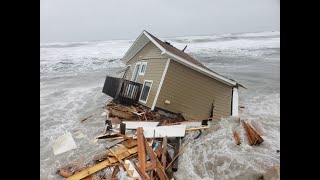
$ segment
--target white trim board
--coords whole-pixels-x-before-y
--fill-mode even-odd
[[[186,125],[175,125],[171,126],[166,126],[148,127],[143,127],[143,132],[145,137],[148,138],[153,138],[153,137],[157,138],[166,137],[164,136],[171,137],[184,137],[185,135]]]
[[[168,69],[170,63],[170,59],[169,57],[166,63],[166,65],[161,78],[156,94],[152,105],[151,110],[154,110],[156,104],[158,99],[158,97],[160,93],[162,86],[163,83]]]
[[[145,121],[138,122],[124,121],[122,122],[126,124],[126,129],[137,129],[139,127],[155,127],[160,123],[158,122],[143,122]]]
[[[238,116],[238,88],[234,87],[233,86],[232,93],[232,116]]]
[[[153,80],[144,80],[143,86],[140,94],[139,101],[140,102],[146,104],[148,99],[149,95],[150,94],[153,83]],[[142,97],[144,87],[146,82],[151,82],[150,89],[147,95],[147,97],[145,101],[141,100],[141,95]]]

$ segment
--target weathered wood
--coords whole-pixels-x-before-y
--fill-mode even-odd
[[[132,162],[134,166],[138,173],[139,173],[140,177],[142,177],[142,179],[146,180],[150,180],[150,177],[141,169],[139,169],[141,168],[137,166],[135,162]]]
[[[115,165],[111,178],[116,178],[117,173],[121,170],[120,169],[118,165],[116,167]]]
[[[261,137],[257,132],[255,129],[253,129],[249,124],[248,126],[253,133],[257,139],[257,144],[259,144],[263,142],[264,141]]]
[[[209,126],[205,126],[201,127],[191,128],[186,129],[186,131],[195,131],[200,130],[209,129]]]
[[[120,158],[118,159],[123,159],[131,155],[128,151],[126,151],[122,153],[117,155],[118,158],[116,159]]]
[[[124,123],[120,123],[120,134],[125,135],[126,133],[126,124]]]
[[[119,157],[118,156],[112,149],[109,149],[109,151],[113,154],[116,159],[117,157],[117,159],[123,166],[129,175],[133,178],[134,178],[133,175],[132,171],[128,169],[130,168],[129,167],[125,165],[124,161]]]
[[[240,145],[241,143],[239,135],[236,130],[235,132],[234,130],[233,135],[237,145]]]
[[[147,153],[150,158],[152,167],[152,169],[155,169],[156,167],[156,156],[155,154],[149,145],[146,139],[144,138],[145,145]]]
[[[125,112],[123,111],[110,108],[110,111],[113,116],[116,116],[120,118],[129,119],[133,117],[134,115],[133,113],[129,112]]]
[[[121,144],[127,147],[127,148],[131,148],[138,145],[137,140],[135,139],[129,139],[120,143]]]
[[[143,133],[143,129],[144,128],[140,127],[138,128],[137,129],[137,134],[138,150],[139,167],[144,173],[145,171],[146,156],[145,153],[145,145]]]
[[[163,143],[162,148],[163,146],[162,157],[162,166],[165,167],[166,167],[166,163],[167,153],[167,147],[168,149],[167,144],[167,137],[166,135],[163,139]]]
[[[160,179],[161,180],[168,180],[168,178],[164,170],[164,168],[161,164],[159,160],[157,158],[157,162],[156,171]]]
[[[169,169],[172,164],[184,150],[185,148],[185,146],[186,148],[189,142],[190,144],[190,141],[188,142],[182,147],[180,151],[172,160],[168,165],[166,168],[166,170]]]
[[[128,149],[128,152],[131,154],[137,153],[138,151],[138,146],[135,146],[135,147]]]
[[[243,121],[242,120],[242,124],[246,133],[249,144],[249,145],[253,145],[253,140],[252,140],[248,130],[248,128],[245,122]]]
[[[119,161],[114,157],[110,157],[107,159],[111,162],[109,163],[114,163]]]
[[[78,180],[86,177],[92,174],[105,168],[109,166],[113,166],[115,164],[112,164],[108,161],[110,160],[104,160],[106,161],[102,161],[102,162],[95,165],[87,168],[79,172],[78,172],[71,176],[65,179],[68,180]]]

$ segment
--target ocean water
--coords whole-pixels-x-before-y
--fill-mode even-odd
[[[191,141],[179,159],[179,170],[175,173],[178,179],[258,179],[265,170],[276,164],[280,164],[280,153],[275,152],[280,149],[280,32],[259,32],[255,33],[227,34],[200,36],[191,36],[164,38],[159,39],[170,41],[177,48],[182,49],[188,45],[185,51],[214,71],[235,80],[246,87],[247,89],[240,88],[239,93],[240,98],[239,105],[245,107],[240,110],[240,117],[250,122],[255,121],[263,132],[264,142],[258,146],[249,146],[243,129],[237,120],[231,118],[223,119],[218,122],[212,122],[211,129],[207,131],[196,141],[191,140],[196,136],[197,132],[188,134],[183,140],[183,144]],[[95,137],[101,134],[104,129],[104,117],[101,116],[103,103],[111,98],[101,92],[106,75],[119,76],[117,72],[126,66],[120,60],[135,40],[111,40],[109,41],[74,42],[40,43],[40,175],[40,179],[63,179],[54,173],[59,168],[77,160],[84,164],[90,161],[95,155],[105,151],[104,143],[94,141]],[[79,148],[57,155],[53,154],[51,138],[56,139],[67,131],[71,133],[78,147]],[[242,142],[240,146],[235,145],[232,130],[238,130]],[[121,171],[118,176],[122,179],[126,179],[126,173]],[[93,114],[95,115],[82,123],[81,119]]]

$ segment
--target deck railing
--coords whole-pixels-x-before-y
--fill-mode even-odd
[[[104,85],[102,92],[114,98],[115,100],[120,102],[124,104],[134,104],[138,102],[139,100],[140,95],[142,87],[142,84],[130,81],[123,78],[118,78],[107,76]]]

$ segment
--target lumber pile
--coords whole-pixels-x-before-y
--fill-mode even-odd
[[[253,128],[248,124],[244,121],[242,119],[242,123],[244,130],[245,130],[248,141],[251,146],[253,145],[257,145],[262,143],[264,141],[254,128]]]
[[[200,131],[199,138],[202,130],[206,130],[209,128],[208,121],[211,118],[204,118],[197,120],[185,120],[181,114],[172,114],[159,111],[153,112],[146,108],[140,105],[132,105],[128,106],[114,102],[109,102],[104,108],[105,112],[102,113],[102,116],[106,116],[105,125],[103,133],[94,140],[100,143],[105,143],[106,150],[100,154],[95,155],[92,160],[85,165],[81,165],[78,163],[72,163],[64,167],[57,170],[57,174],[69,180],[84,179],[99,179],[103,180],[108,179],[117,179],[117,174],[121,168],[126,171],[129,177],[133,179],[156,179],[165,180],[175,178],[173,172],[176,172],[178,168],[178,158],[189,142],[180,149],[181,140],[186,134],[195,131]],[[83,120],[82,123],[87,119],[92,117],[92,115]]]
[[[147,180],[154,179],[166,180],[174,178],[174,175],[172,170],[173,166],[172,166],[178,157],[182,152],[188,143],[179,151],[175,151],[173,158],[167,150],[174,146],[170,145],[169,138],[166,137],[162,138],[145,138],[142,127],[138,127],[136,133],[137,139],[127,139],[114,145],[106,150],[106,152],[98,156],[94,157],[94,164],[89,166],[80,167],[77,163],[72,163],[58,170],[57,173],[68,180],[91,179],[97,179],[94,175],[106,168],[111,170],[109,174],[100,175],[98,179],[118,179],[116,176],[121,167],[133,179],[143,179]],[[179,142],[174,141],[173,144]]]

